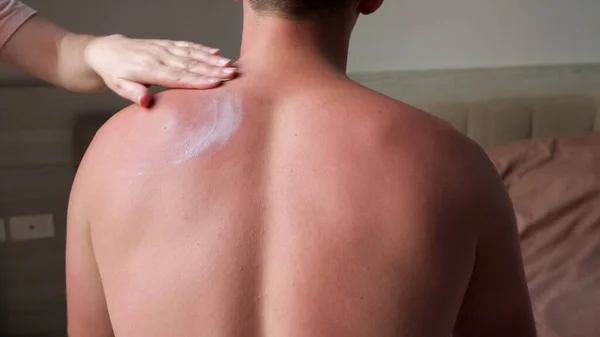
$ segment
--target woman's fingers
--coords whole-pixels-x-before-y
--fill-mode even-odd
[[[206,52],[206,47],[191,43],[181,42],[163,43],[159,45],[161,49],[154,52],[158,62],[166,67],[170,67],[185,71],[206,77],[227,80],[232,79],[237,72],[236,68],[230,66],[232,60]]]
[[[193,48],[194,49],[200,50],[213,55],[219,52],[221,49],[205,46],[200,44],[184,41],[180,41],[158,40],[151,40],[148,42],[151,42],[166,48],[170,47]]]
[[[152,101],[152,97],[150,92],[147,86],[142,84],[130,81],[123,79],[110,79],[112,80],[106,81],[106,85],[113,91],[120,96],[132,102],[140,105],[144,107],[148,107]]]
[[[153,83],[154,84],[169,88],[194,89],[209,89],[221,85],[222,79],[195,73],[185,69],[180,69],[176,67],[160,66],[155,68],[152,72],[141,74],[137,80],[141,82]]]
[[[159,45],[165,52],[173,56],[187,59],[187,58],[217,66],[223,67],[231,65],[231,60],[227,58],[219,56],[218,54],[208,52],[206,49],[201,48],[197,48],[193,46],[178,46],[174,44]]]
[[[233,78],[237,71],[235,67],[227,67],[225,68],[191,58],[172,56],[167,56],[162,60],[162,64],[168,67],[170,67],[213,78],[219,78],[225,80]]]

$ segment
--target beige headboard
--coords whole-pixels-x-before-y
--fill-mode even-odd
[[[483,101],[445,103],[435,104],[422,104],[418,106],[426,111],[442,118],[450,123],[456,128],[476,141],[487,149],[503,144],[525,139],[586,133],[593,131],[600,131],[600,101],[593,95],[557,95],[544,97],[528,98],[499,99]]]
[[[579,64],[577,65],[563,65],[449,70],[404,71],[361,74],[350,76],[355,80],[368,87],[418,107],[444,119],[488,149],[506,143],[531,138],[556,136],[594,131],[600,131],[600,64]]]

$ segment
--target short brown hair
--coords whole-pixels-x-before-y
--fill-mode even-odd
[[[251,6],[254,11],[266,14],[266,15],[279,16],[289,18],[299,19],[312,18],[332,14],[339,10],[339,7],[348,3],[348,0],[249,0]]]

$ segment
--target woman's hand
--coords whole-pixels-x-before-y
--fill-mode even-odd
[[[148,106],[151,101],[151,96],[148,85],[157,85],[172,88],[206,89],[213,88],[220,85],[222,81],[232,79],[236,73],[236,68],[229,67],[231,60],[218,56],[218,50],[189,42],[180,42],[160,40],[146,40],[132,39],[119,35],[114,35],[105,37],[94,38],[85,46],[84,56],[86,64],[98,74],[109,88],[122,97],[144,106]]]
[[[118,35],[103,37],[97,37],[72,33],[56,25],[40,16],[36,15],[24,23],[12,36],[0,50],[0,61],[8,63],[52,84],[77,92],[92,92],[102,90],[108,87],[121,96],[143,106],[147,106],[152,101],[148,85],[158,85],[170,88],[183,88],[206,89],[218,86],[223,81],[235,77],[236,69],[229,66],[230,60],[220,57],[217,50],[187,42],[178,42],[158,40],[137,40]]]

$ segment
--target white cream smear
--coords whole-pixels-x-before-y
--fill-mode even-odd
[[[190,120],[183,120],[170,121],[163,125],[166,134],[158,135],[153,139],[159,143],[152,146],[152,152],[142,156],[143,158],[136,158],[137,163],[132,166],[128,165],[126,169],[118,170],[118,174],[127,178],[133,178],[163,170],[169,167],[178,166],[203,154],[216,146],[221,146],[227,143],[240,127],[243,117],[243,111],[240,99],[233,94],[227,93],[212,98],[212,104],[208,107],[203,107],[206,113],[199,113]]]
[[[199,123],[196,121],[190,125],[181,135],[182,139],[176,145],[177,150],[176,158],[171,163],[175,165],[179,165],[202,154],[206,151],[217,145],[223,145],[232,137],[241,124],[242,118],[242,108],[240,100],[231,93],[230,97],[218,98],[212,98],[212,106],[208,111],[208,123]]]

